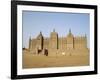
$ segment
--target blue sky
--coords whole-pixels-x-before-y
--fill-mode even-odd
[[[22,44],[23,42],[23,47],[28,47],[29,38],[31,37],[32,38],[38,37],[37,36],[40,32],[41,31],[44,37],[50,37],[50,32],[54,31],[53,30],[54,28],[57,33],[58,33],[59,37],[64,37],[64,36],[66,37],[69,31],[70,28],[71,30],[75,37],[76,36],[84,36],[86,33],[88,42],[88,47],[89,47],[90,31],[90,22],[89,24],[90,15],[86,13],[69,13],[65,12],[67,13],[63,12],[45,12],[41,11],[43,12],[35,11],[23,11],[22,15],[23,33],[23,39]]]

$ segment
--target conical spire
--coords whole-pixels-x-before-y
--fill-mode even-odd
[[[38,38],[44,37],[43,36],[41,30],[39,34],[37,37]]]
[[[71,30],[70,28],[69,31],[68,37],[72,36],[73,38],[73,33],[72,35]]]
[[[41,30],[39,35],[42,36],[42,33]]]
[[[29,40],[31,40],[31,36],[30,35]]]
[[[40,33],[41,34],[42,34],[41,30]]]
[[[71,34],[71,29],[69,29],[69,34]]]
[[[55,32],[55,29],[53,29],[53,32]]]

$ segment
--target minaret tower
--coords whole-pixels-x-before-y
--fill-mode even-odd
[[[43,36],[41,30],[40,33],[37,37],[37,49],[42,50],[43,48]]]
[[[73,49],[74,47],[74,37],[72,33],[71,34],[71,29],[69,29],[69,34],[67,36],[67,49]]]
[[[58,35],[55,31],[55,29],[53,29],[53,33],[52,31],[50,37],[50,42],[49,47],[52,49],[56,49],[54,50],[58,49]]]

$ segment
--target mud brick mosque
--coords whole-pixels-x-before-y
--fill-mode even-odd
[[[39,55],[54,56],[62,56],[71,55],[69,56],[74,55],[88,55],[89,53],[89,48],[87,48],[87,37],[86,35],[82,36],[76,36],[76,37],[72,34],[71,29],[70,29],[68,34],[64,37],[59,37],[57,32],[54,30],[50,33],[50,37],[48,38],[49,37],[44,37],[41,31],[38,36],[35,38],[29,39],[29,52],[35,55]]]

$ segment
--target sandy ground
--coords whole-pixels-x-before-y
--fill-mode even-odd
[[[23,59],[22,57],[23,61],[22,59],[23,64],[23,68],[41,68],[45,67],[43,68],[48,67],[60,67],[75,66],[82,66],[89,65],[89,56],[88,55],[82,56],[77,55],[79,56],[57,56],[53,57],[49,56],[40,56],[42,55],[38,56],[34,56],[33,54],[23,53]]]

